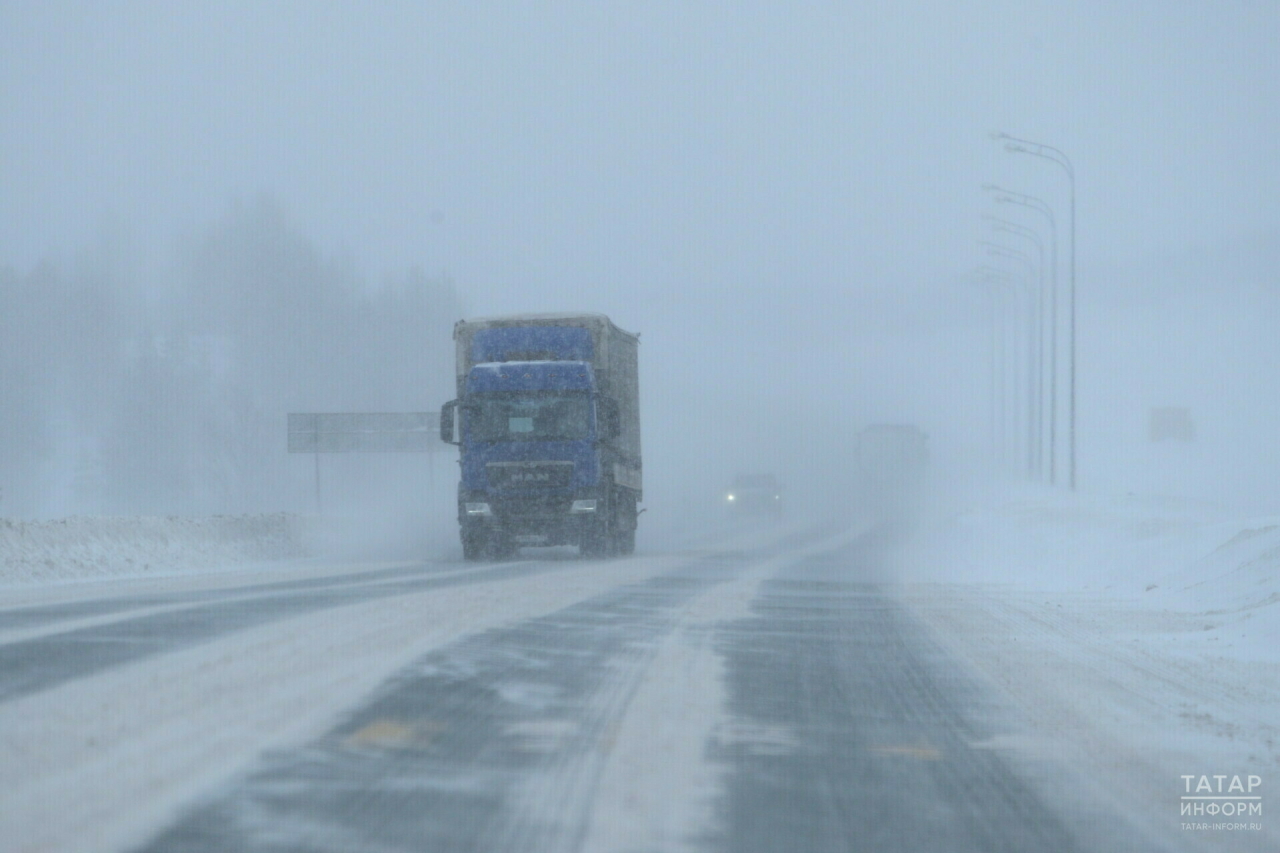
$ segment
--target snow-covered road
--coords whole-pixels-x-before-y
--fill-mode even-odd
[[[1121,598],[909,576],[899,538],[890,527],[849,524],[745,528],[691,550],[593,562],[554,552],[488,566],[441,561],[378,564],[286,563],[271,568],[17,589],[0,614],[0,848],[19,851],[414,850],[642,851],[905,850],[1261,850],[1275,847],[1264,810],[1259,831],[1187,831],[1179,814],[1180,774],[1253,774],[1274,781],[1275,664],[1257,660],[1239,672],[1129,638],[1144,611]]]

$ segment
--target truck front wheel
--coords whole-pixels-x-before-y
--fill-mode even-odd
[[[620,490],[616,493],[613,503],[616,510],[614,518],[613,551],[619,555],[628,555],[634,553],[638,517],[637,504],[634,494],[627,490]]]
[[[468,534],[464,533],[461,537],[464,561],[473,562],[483,559],[487,550],[485,537],[475,534]]]
[[[628,555],[633,553],[635,549],[635,539],[636,533],[635,529],[619,531],[615,537],[615,550],[618,555]]]
[[[602,519],[589,530],[583,533],[579,550],[581,556],[591,558],[609,557],[611,549],[611,539],[610,532]]]

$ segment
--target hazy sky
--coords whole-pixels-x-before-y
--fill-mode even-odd
[[[1095,260],[1196,240],[1212,243],[1276,224],[1280,6],[1271,2],[1009,3],[272,3],[8,3],[0,8],[0,180],[0,258],[22,269],[51,250],[79,248],[107,218],[122,220],[139,243],[205,222],[236,197],[271,190],[325,247],[343,247],[374,272],[415,264],[447,269],[500,306],[512,286],[534,285],[564,299],[590,283],[691,288],[737,281],[751,290],[779,281],[937,280],[967,263],[980,182],[994,180],[1057,199],[1061,183],[1051,166],[999,153],[985,135],[995,128],[1050,142],[1072,154],[1080,177],[1081,243]]]
[[[982,304],[958,284],[977,262],[985,181],[1044,197],[1067,219],[1066,182],[1051,163],[1004,153],[987,135],[994,129],[1048,142],[1071,154],[1078,175],[1079,259],[1084,305],[1110,272],[1201,245],[1215,251],[1279,238],[1280,5],[1270,0],[1211,2],[518,3],[83,3],[7,1],[0,12],[0,262],[24,271],[43,257],[71,254],[105,230],[126,236],[150,287],[161,287],[171,243],[217,217],[233,201],[267,190],[325,252],[345,255],[372,279],[414,264],[452,274],[472,311],[597,310],[661,343],[647,351],[648,364],[677,372],[690,356],[743,361],[745,372],[778,370],[775,401],[798,389],[826,358],[867,355],[851,372],[876,375],[875,342],[904,342],[888,357],[905,369],[882,387],[985,379],[971,345],[945,338]]]

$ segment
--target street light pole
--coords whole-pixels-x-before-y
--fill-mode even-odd
[[[1013,203],[1035,210],[1045,216],[1050,226],[1051,240],[1051,275],[1049,324],[1050,328],[1049,353],[1049,484],[1056,484],[1057,404],[1057,363],[1058,243],[1056,218],[1051,207],[1040,198],[1008,190],[995,185],[985,184],[983,190],[998,193],[993,200],[997,203]]]
[[[1033,406],[1034,430],[1034,469],[1042,478],[1044,474],[1043,439],[1044,391],[1044,358],[1045,246],[1034,229],[984,213],[983,219],[989,222],[993,230],[1020,236],[1032,242],[1037,249],[1038,271],[1034,308],[1035,349],[1034,364],[1034,388],[1035,398]]]
[[[989,351],[990,377],[990,401],[989,424],[992,463],[1003,468],[1006,428],[1006,395],[1005,390],[1007,322],[1001,309],[1001,299],[996,287],[1007,283],[1007,274],[989,267],[982,267],[975,270],[974,284],[986,287],[990,301],[991,334]]]
[[[1027,429],[1026,444],[1026,461],[1028,478],[1034,480],[1036,473],[1036,438],[1037,434],[1036,411],[1037,383],[1036,368],[1036,301],[1032,273],[1035,266],[1031,258],[1025,253],[985,241],[979,241],[991,256],[1008,258],[1026,264],[1026,275],[1022,278],[1026,300],[1026,340],[1027,344],[1026,363],[1026,425]]]
[[[1005,150],[1012,153],[1024,153],[1054,162],[1064,170],[1069,182],[1070,204],[1069,317],[1069,483],[1072,490],[1076,488],[1077,479],[1076,400],[1076,188],[1074,167],[1069,157],[1061,149],[1041,143],[1015,137],[1005,133],[998,133],[997,138],[1006,140]]]
[[[997,315],[1001,322],[999,390],[999,456],[1016,461],[1018,456],[1016,449],[1011,455],[1004,449],[1010,444],[1009,438],[1017,432],[1018,413],[1021,409],[1018,393],[1018,361],[1014,354],[1016,349],[1019,279],[1007,270],[983,265],[974,270],[980,277],[976,281],[989,287],[993,298],[993,324]],[[1001,298],[997,298],[996,287],[1008,288],[1012,295],[1008,303],[1011,310],[1005,312]],[[1031,359],[1032,351],[1029,346],[1027,363],[1028,377],[1027,401],[1031,402]],[[1031,293],[1030,278],[1021,279],[1030,307]],[[1031,311],[1027,313],[1027,333],[1029,343],[1031,339]],[[1028,457],[1027,477],[1035,477]],[[1028,426],[1031,422],[1030,405],[1028,407]],[[1028,447],[1031,439],[1029,425],[1028,432]],[[1002,253],[994,250],[993,255]]]

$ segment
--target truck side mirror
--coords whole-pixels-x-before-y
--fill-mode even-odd
[[[441,411],[439,423],[440,437],[442,442],[450,444],[456,444],[459,442],[455,440],[455,425],[458,402],[457,400],[453,400],[444,404]]]

